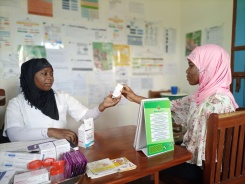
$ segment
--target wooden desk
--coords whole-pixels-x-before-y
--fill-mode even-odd
[[[158,171],[180,164],[191,159],[192,155],[190,152],[183,148],[175,145],[174,151],[169,152],[152,157],[147,157],[140,151],[138,152],[134,150],[133,144],[136,130],[136,126],[132,125],[129,126],[125,126],[113,128],[95,132],[95,144],[88,148],[79,148],[83,153],[89,162],[98,160],[106,158],[112,159],[120,157],[125,157],[138,166],[133,170],[113,174],[95,179],[91,179],[86,176],[88,175],[82,175],[78,183],[81,184],[100,184],[111,183],[109,184],[118,183],[125,183],[144,177],[148,175],[154,174],[155,184],[159,183]]]

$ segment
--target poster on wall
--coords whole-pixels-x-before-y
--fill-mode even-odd
[[[44,16],[53,17],[53,0],[28,0],[28,14],[31,14]]]
[[[113,50],[113,45],[112,43],[98,42],[93,42],[92,46],[93,48],[93,56],[95,68],[98,70],[104,71],[107,70],[112,70],[113,64],[114,51]]]
[[[140,19],[132,18],[134,19],[128,19],[126,24],[127,32],[127,44],[129,45],[142,46],[143,44],[144,28],[144,21]]]
[[[18,55],[15,53],[5,52],[1,54],[1,66],[0,64],[1,78],[4,79],[9,79],[14,77],[18,77],[20,74],[20,70],[18,60]]]
[[[223,24],[219,26],[210,27],[206,29],[205,30],[206,35],[205,36],[205,43],[208,44],[216,44],[222,47],[223,43],[223,38],[224,26]]]
[[[104,42],[108,41],[107,36],[107,29],[97,28],[91,28],[87,30],[87,34],[88,33],[86,36],[88,40],[93,41],[100,42]]]
[[[152,74],[162,74],[163,72],[163,58],[159,57],[160,58],[154,57],[142,57],[138,56],[140,57],[133,57],[132,60],[132,68],[133,74],[137,75]]]
[[[69,52],[69,59],[71,62],[73,72],[74,71],[91,71],[93,70],[92,53],[92,47],[90,43],[79,41],[81,40],[70,40],[67,45],[67,49]]]
[[[19,45],[18,48],[19,64],[20,65],[26,61],[31,59],[34,58],[46,58],[46,51],[44,46],[30,45]]]
[[[124,15],[125,7],[125,0],[109,0],[108,4],[108,8],[109,10],[107,14],[107,21],[108,27],[107,25],[108,38],[111,39],[112,42],[117,43],[125,44],[126,43],[125,30],[125,13]]]
[[[156,52],[148,48],[146,49],[142,48],[138,50],[140,51],[134,52],[131,49],[132,54],[131,61],[131,67],[133,75],[149,75],[147,74],[154,75],[162,75],[163,73],[164,60],[163,56],[161,52]]]
[[[185,55],[188,56],[194,48],[201,45],[201,36],[202,32],[200,29],[199,31],[191,32],[186,34],[186,42]]]
[[[14,36],[13,40],[15,40],[15,42],[12,42],[15,44],[14,47],[18,48],[18,45],[41,45],[42,41],[43,41],[42,32],[42,23],[39,21],[35,19],[35,20],[25,16],[21,17],[16,15],[15,20],[13,25],[13,29],[11,28],[13,31],[14,29]]]
[[[165,28],[163,31],[163,49],[164,53],[169,54],[175,54],[176,52],[176,29],[172,28]]]
[[[82,18],[84,18],[90,20],[99,19],[99,3],[98,1],[100,0],[81,0],[81,14]]]
[[[154,47],[158,46],[159,34],[159,23],[157,22],[149,21],[145,21],[144,43],[145,46],[156,46]]]
[[[118,45],[116,44],[112,47],[114,47],[114,60],[115,66],[129,66],[130,64],[130,49],[128,45]]]
[[[64,26],[62,25],[56,25],[44,22],[43,24],[44,32],[44,44],[46,48],[55,49],[57,49],[64,48],[63,39]]]
[[[114,17],[108,17],[108,26],[107,30],[108,34],[108,39],[109,37],[112,41],[113,42],[120,43],[124,43],[125,41],[125,21],[123,19],[116,16]]]
[[[55,1],[54,12],[54,17],[61,17],[68,18],[73,20],[77,20],[80,19],[80,7],[79,9],[80,3],[79,5],[80,0],[58,0],[60,1]]]
[[[0,15],[0,49],[10,49],[11,47],[11,36],[10,25],[10,21],[9,14],[5,12],[6,13],[1,12]]]

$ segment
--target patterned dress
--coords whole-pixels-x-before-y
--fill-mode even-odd
[[[210,96],[205,100],[198,106],[196,104],[192,95],[187,96],[180,99],[175,100],[171,101],[171,106],[172,116],[176,124],[180,124],[187,129],[187,131],[184,136],[182,145],[186,146],[187,150],[189,150],[193,155],[192,159],[187,163],[195,164],[202,167],[202,160],[205,160],[205,152],[206,138],[207,122],[210,114],[213,113],[219,113],[217,114],[224,113],[232,112],[236,111],[230,98],[223,94],[217,93]]]

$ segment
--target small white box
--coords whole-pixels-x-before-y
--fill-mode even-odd
[[[10,171],[6,171],[0,172],[0,184],[12,184],[13,183],[13,179],[16,171],[12,170]]]
[[[56,158],[57,160],[61,160],[63,155],[63,153],[69,152],[70,150],[70,143],[65,139],[61,139],[59,140],[53,141],[54,146],[55,144],[56,152]]]
[[[78,138],[79,140],[78,145],[82,147],[87,148],[92,145],[94,144],[94,125],[93,118],[88,118],[90,119],[84,120],[84,124],[81,125],[78,130]]]
[[[42,160],[46,158],[52,158],[56,159],[56,150],[54,145],[53,142],[49,142],[45,143],[39,144],[39,150],[40,154],[44,155],[43,156]]]
[[[118,83],[112,95],[113,95],[113,98],[115,98],[121,95],[121,91],[123,87],[123,85]]]
[[[28,170],[27,168],[27,164],[32,161],[34,160],[38,160],[42,159],[42,155],[40,154],[23,153],[13,152],[0,152],[0,170],[3,171],[7,171],[11,170],[22,171]]]
[[[38,170],[32,171],[19,174],[16,174],[14,177],[14,184],[38,184],[49,181],[49,171],[48,173],[47,169],[40,169]]]

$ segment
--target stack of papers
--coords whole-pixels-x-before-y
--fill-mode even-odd
[[[130,170],[135,169],[137,166],[124,157],[120,157],[120,158],[113,159],[111,160],[108,158],[88,163],[87,164],[87,170],[86,172],[88,177],[89,177],[92,179],[104,176],[115,173],[120,172],[122,172]]]

